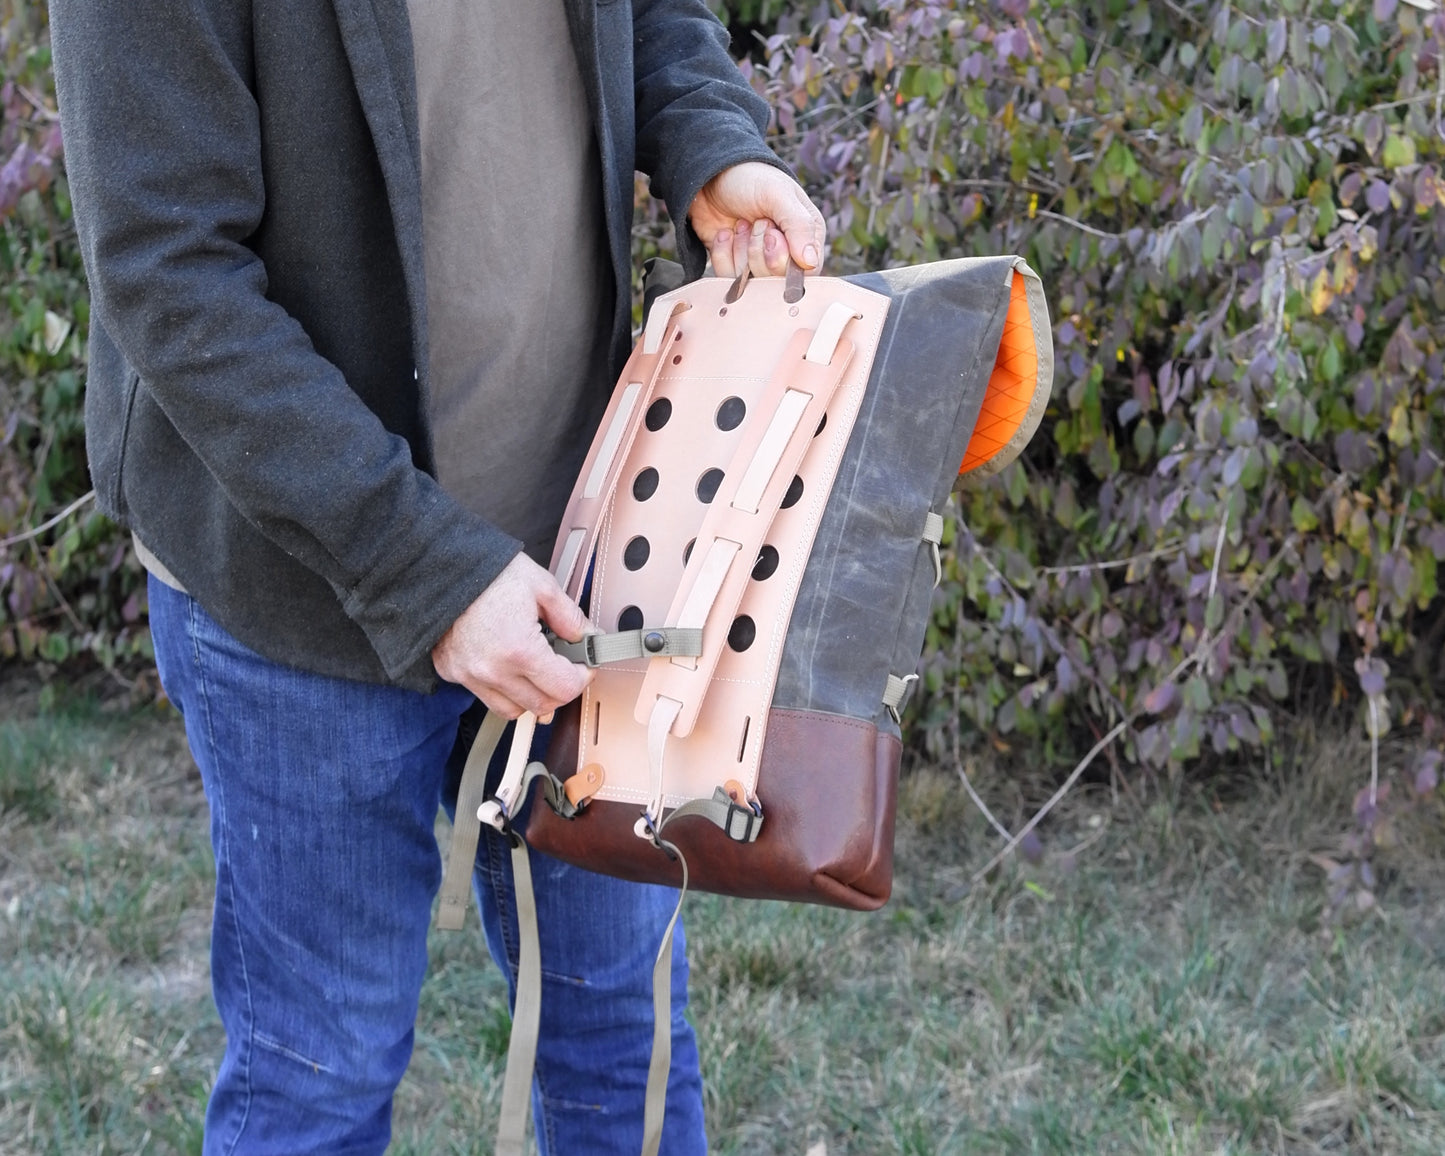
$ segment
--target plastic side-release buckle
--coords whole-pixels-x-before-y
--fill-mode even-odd
[[[727,804],[724,822],[720,824],[727,835],[735,841],[749,843],[756,841],[762,825],[762,807],[756,800],[748,799],[741,783],[736,780],[729,780],[725,785],[716,789],[714,797],[718,802]]]

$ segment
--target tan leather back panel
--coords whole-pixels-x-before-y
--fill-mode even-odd
[[[618,480],[599,527],[590,608],[593,622],[604,631],[676,624],[714,540],[739,546],[705,623],[703,659],[656,659],[602,667],[583,698],[578,765],[601,764],[607,781],[598,798],[641,803],[650,798],[646,725],[656,695],[665,694],[685,704],[666,748],[666,803],[707,796],[727,779],[739,780],[751,796],[756,787],[759,755],[789,616],[817,528],[859,408],[889,300],[839,279],[808,279],[805,296],[793,306],[784,301],[782,278],[752,279],[737,302],[726,303],[730,282],[707,278],[664,296],[654,306],[654,341],[659,309],[672,319],[659,344],[660,371],[642,397],[635,436],[620,438]],[[756,514],[733,503],[748,467],[790,391],[786,426],[794,433],[773,440],[780,464],[762,486]],[[843,326],[830,359],[820,364],[802,359],[821,323],[836,301],[858,316]],[[624,384],[647,378],[649,357],[629,367]],[[573,511],[558,538],[558,561],[566,548]],[[756,496],[756,469],[748,485]]]

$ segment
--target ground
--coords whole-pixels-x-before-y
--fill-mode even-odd
[[[902,785],[895,898],[876,915],[694,896],[688,900],[695,1020],[701,1041],[713,1148],[718,1154],[1279,1153],[1441,1153],[1445,1147],[1445,903],[1438,851],[1445,843],[1438,801],[1418,805],[1374,863],[1377,903],[1368,911],[1330,905],[1324,871],[1351,827],[1351,798],[1368,775],[1368,752],[1353,739],[1304,734],[1271,771],[1247,768],[1224,782],[1157,782],[1126,776],[1076,792],[1044,828],[1042,856],[975,878],[999,843],[952,771],[918,769]],[[222,1039],[207,993],[206,939],[211,885],[204,802],[176,718],[164,708],[121,710],[0,689],[0,1155],[199,1152],[199,1119]],[[508,1026],[503,991],[473,924],[464,934],[435,935],[412,1067],[397,1099],[395,1152],[412,1154],[485,1153],[496,1112]],[[1034,787],[986,766],[973,781],[1006,824],[1027,818]]]

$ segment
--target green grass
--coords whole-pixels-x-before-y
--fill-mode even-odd
[[[701,1042],[712,1143],[717,1154],[1048,1154],[1445,1153],[1445,904],[1441,900],[1442,813],[1433,802],[1402,821],[1375,865],[1383,881],[1376,912],[1333,917],[1313,853],[1336,855],[1366,763],[1352,742],[1304,742],[1291,770],[1233,788],[1229,799],[1156,785],[1115,797],[1103,786],[1075,795],[1044,829],[1044,859],[972,880],[998,842],[950,775],[919,773],[904,780],[895,899],[876,915],[692,896],[687,909],[693,971],[693,1014]],[[0,709],[0,1155],[199,1152],[199,1121],[222,1042],[205,977],[210,868],[203,801],[175,719],[95,710]],[[412,1068],[397,1097],[395,1152],[419,1155],[488,1152],[508,1033],[504,991],[473,922],[466,933],[434,937]],[[991,804],[1011,823],[1028,813],[1022,788],[988,772],[975,776]]]

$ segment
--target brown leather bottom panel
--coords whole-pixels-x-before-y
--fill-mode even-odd
[[[771,710],[757,783],[765,821],[754,844],[736,843],[705,819],[690,816],[668,826],[664,835],[684,853],[692,888],[742,897],[801,901],[873,911],[887,901],[891,888],[896,790],[902,744],[867,722],[820,712]],[[681,867],[633,831],[641,809],[633,803],[593,802],[576,820],[563,820],[535,796],[526,819],[525,838],[534,848],[591,870],[631,880],[681,885]],[[575,762],[577,717],[575,707],[559,713],[548,760],[558,775],[571,775]]]

